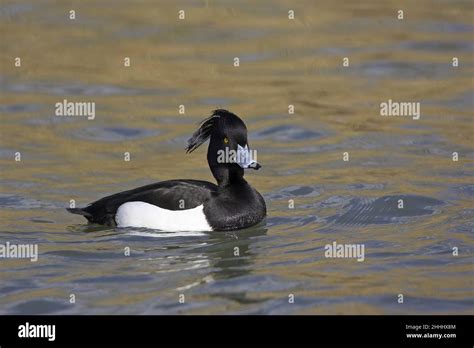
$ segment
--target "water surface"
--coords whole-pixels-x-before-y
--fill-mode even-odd
[[[472,1],[404,3],[405,20],[396,19],[399,1],[297,1],[159,1],[122,2],[112,1],[2,1],[1,20],[0,243],[38,243],[39,261],[0,259],[0,314],[445,314],[474,313],[473,268],[474,194]],[[83,218],[65,212],[72,199],[79,207],[106,195],[162,180],[181,178],[213,180],[205,162],[205,148],[185,156],[184,145],[198,123],[216,108],[228,108],[243,117],[249,129],[249,145],[257,150],[263,169],[245,176],[265,197],[269,213],[265,223],[246,230],[223,233],[171,233],[142,229],[117,229],[84,224]],[[421,102],[421,119],[379,117],[379,104],[388,100]],[[96,102],[96,119],[55,117],[54,104],[63,100]],[[365,260],[325,258],[324,246],[333,242],[365,245]],[[68,20],[69,9],[76,9],[76,21]],[[287,20],[288,9],[295,10],[296,20]],[[123,57],[131,57],[131,67],[123,67]],[[180,9],[186,10],[186,20],[177,20]],[[15,68],[12,61],[20,56],[22,68]],[[350,58],[350,67],[342,67],[343,56]],[[233,67],[233,57],[240,57],[240,68]],[[452,67],[452,57],[459,57],[459,67]],[[288,115],[289,104],[295,105],[295,114]],[[130,152],[131,162],[124,161],[124,152]],[[21,152],[21,162],[15,162],[15,152]],[[404,304],[398,304],[398,294],[404,294]],[[185,105],[185,114],[178,113],[178,105]],[[452,161],[452,152],[459,153],[459,161]],[[343,152],[349,152],[349,161],[343,161]],[[77,303],[68,301],[73,293]],[[397,208],[401,198],[405,207]]]

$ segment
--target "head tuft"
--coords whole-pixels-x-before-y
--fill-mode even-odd
[[[200,127],[196,130],[188,141],[186,148],[186,153],[191,153],[210,138],[212,132],[218,125],[219,120],[225,121],[225,119],[233,119],[235,118],[242,122],[236,115],[224,109],[217,109],[213,111],[211,116],[204,120],[200,123]]]

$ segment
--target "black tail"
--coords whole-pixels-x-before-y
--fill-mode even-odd
[[[81,215],[85,217],[89,220],[91,217],[92,219],[92,214],[91,214],[82,208],[66,208],[66,210],[73,214],[76,214]]]

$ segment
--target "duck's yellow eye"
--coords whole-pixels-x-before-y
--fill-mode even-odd
[[[229,141],[227,137],[223,137],[225,138],[223,140],[225,144],[229,143]]]

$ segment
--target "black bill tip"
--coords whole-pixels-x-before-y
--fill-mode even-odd
[[[259,170],[262,166],[259,163],[255,162],[254,162],[247,167],[255,170]]]

